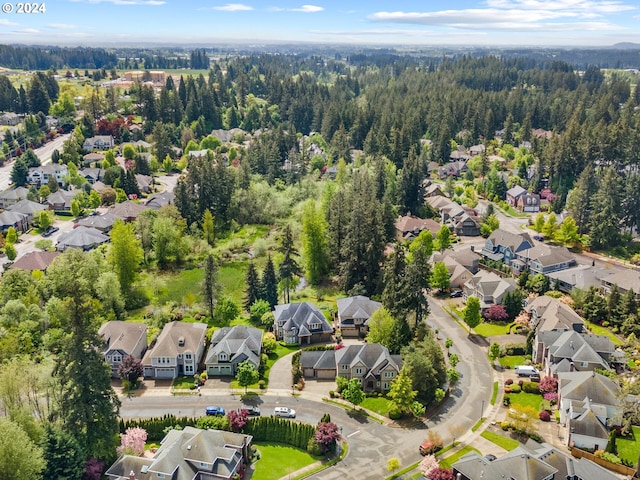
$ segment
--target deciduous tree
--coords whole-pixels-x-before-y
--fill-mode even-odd
[[[479,297],[471,296],[466,299],[468,300],[464,309],[463,318],[464,322],[468,325],[469,329],[469,336],[472,329],[478,326],[481,322],[481,315],[480,302],[478,298]]]
[[[402,413],[407,413],[411,411],[413,404],[418,392],[413,389],[412,380],[403,369],[392,383],[390,390],[387,396],[391,399],[392,403],[397,410]]]
[[[353,408],[360,404],[364,401],[365,395],[362,389],[362,386],[358,378],[354,378],[349,380],[346,386],[347,387],[342,390],[341,394],[343,398],[352,404]]]
[[[121,220],[117,219],[115,222],[110,234],[111,240],[109,250],[108,258],[114,269],[117,275],[123,295],[128,295],[137,275],[144,253],[139,241],[135,234],[134,228],[133,224],[126,224]]]
[[[254,364],[248,361],[240,362],[237,367],[236,378],[238,385],[245,388],[245,394],[247,391],[247,387],[257,382],[259,377],[258,371]]]

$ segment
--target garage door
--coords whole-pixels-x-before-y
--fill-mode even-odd
[[[329,369],[325,370],[317,370],[316,373],[318,379],[334,379],[336,375],[336,371],[333,369]]]
[[[225,366],[209,366],[207,370],[208,375],[215,376],[227,375],[232,375],[231,365],[227,365]]]
[[[158,379],[163,379],[174,378],[175,376],[175,369],[173,368],[156,368],[155,373],[155,377]]]

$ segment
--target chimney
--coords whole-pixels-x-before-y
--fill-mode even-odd
[[[129,474],[129,480],[136,480],[135,475],[135,473],[132,469]]]

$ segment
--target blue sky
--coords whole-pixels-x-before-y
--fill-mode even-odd
[[[115,43],[134,45],[144,42],[161,42],[167,44],[187,44],[223,42],[288,42],[351,43],[382,45],[462,45],[591,46],[610,45],[620,42],[640,42],[640,2],[636,0],[320,0],[231,0],[227,2],[212,0],[48,0],[45,13],[19,14],[15,12],[16,4],[4,1],[3,13],[8,4],[14,8],[13,12],[0,14],[0,43],[28,43],[78,45],[105,45]]]

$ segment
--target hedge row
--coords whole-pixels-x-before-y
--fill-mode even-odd
[[[310,439],[315,434],[315,427],[312,425],[295,422],[276,417],[258,417],[249,420],[243,429],[243,433],[253,436],[253,441],[259,441],[281,443],[306,450]]]
[[[147,442],[158,442],[162,440],[166,434],[165,430],[176,426],[183,427],[189,426],[196,427],[199,418],[187,417],[176,417],[173,415],[165,415],[162,417],[158,417],[146,419],[121,419],[119,423],[120,433],[124,433],[127,428],[139,427],[144,429],[147,433]]]

